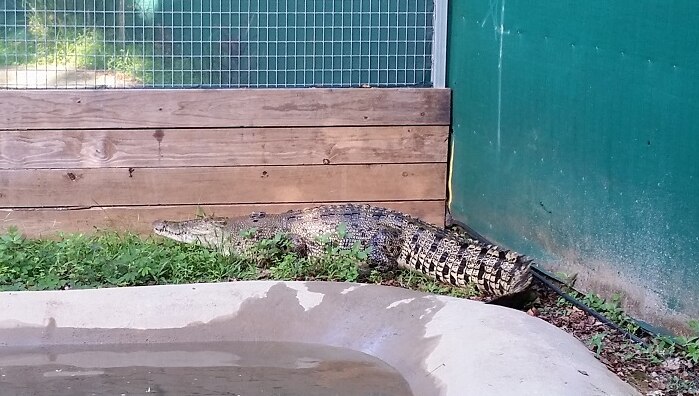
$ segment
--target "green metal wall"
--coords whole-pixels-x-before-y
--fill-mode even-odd
[[[543,268],[579,274],[578,286],[604,293],[623,291],[632,312],[647,320],[669,324],[675,319],[699,318],[699,3],[695,0],[656,1],[610,0],[466,0],[450,2],[448,84],[453,90],[453,161],[450,209],[453,217],[500,244],[534,256]]]

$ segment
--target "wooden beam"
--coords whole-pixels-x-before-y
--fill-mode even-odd
[[[170,90],[147,89],[109,90],[26,90],[3,91],[0,103],[0,129],[9,130],[44,129],[139,128],[214,128],[282,126],[349,126],[450,125],[450,89],[358,88],[324,89],[252,89]]]
[[[447,162],[449,126],[403,126],[398,127],[330,127],[308,128],[244,128],[220,129],[95,130],[19,131],[0,132],[0,169],[45,168],[150,167],[332,164]]]
[[[266,211],[270,213],[280,213],[288,210],[309,207],[317,205],[312,203],[299,203],[301,204],[217,205],[199,207],[191,205],[181,206],[160,206],[95,208],[72,210],[54,210],[50,209],[22,210],[0,209],[0,230],[5,231],[10,227],[17,227],[19,231],[28,236],[50,236],[60,232],[93,232],[99,229],[107,229],[121,231],[127,230],[150,235],[152,222],[157,219],[182,220],[193,218],[202,211],[208,215],[225,216],[243,216],[255,211]],[[444,200],[430,201],[384,202],[369,202],[372,204],[401,211],[438,226],[444,226],[445,206]]]
[[[279,203],[341,201],[384,201],[445,199],[447,165],[443,163],[430,164],[398,164],[309,166],[144,168],[56,169],[0,170],[0,208],[23,207],[154,205],[250,203],[274,202]]]

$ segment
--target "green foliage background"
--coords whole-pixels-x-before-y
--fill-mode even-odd
[[[366,83],[377,86],[397,86],[430,84],[432,0],[407,1],[331,0],[316,1],[288,0],[283,2],[158,0],[0,0],[0,65],[53,64],[71,57],[79,59],[66,65],[96,70],[112,70],[123,73],[145,85],[165,87],[174,86],[354,86]]]

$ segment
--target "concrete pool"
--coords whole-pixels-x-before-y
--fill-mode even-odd
[[[295,282],[257,281],[210,284],[196,284],[47,292],[0,292],[0,395],[25,394],[119,394],[155,394],[326,395],[452,395],[637,395],[636,391],[604,367],[577,339],[544,321],[510,309],[462,299],[432,295],[392,287],[329,282]]]

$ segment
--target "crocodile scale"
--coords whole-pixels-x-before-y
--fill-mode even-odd
[[[344,204],[340,205],[326,205],[274,214],[256,212],[248,216],[224,218],[217,217],[178,221],[159,220],[153,223],[154,233],[185,243],[197,243],[226,252],[234,251],[242,253],[258,241],[270,238],[279,233],[287,235],[296,250],[312,257],[324,254],[324,245],[321,236],[325,236],[344,248],[350,248],[359,242],[363,248],[371,247],[367,263],[370,268],[382,270],[400,267],[419,272],[435,280],[459,287],[475,286],[481,292],[498,297],[524,291],[532,282],[531,261],[512,251],[507,251],[435,226],[400,212],[369,205]]]

